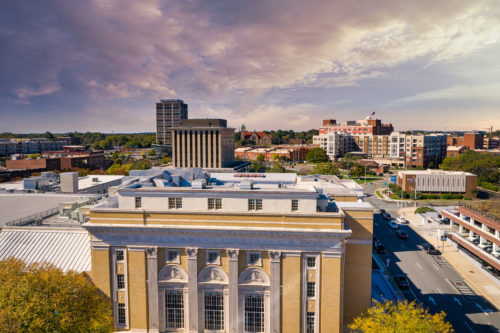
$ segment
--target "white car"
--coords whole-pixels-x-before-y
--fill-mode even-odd
[[[389,223],[389,227],[392,229],[398,229],[398,225],[396,221],[392,220]]]
[[[402,217],[397,217],[397,219],[396,219],[399,224],[409,224],[409,221],[406,219]]]

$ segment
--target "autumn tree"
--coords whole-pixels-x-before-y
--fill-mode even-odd
[[[311,163],[316,163],[327,162],[329,159],[324,149],[318,147],[312,149],[308,152],[306,156],[306,160]]]
[[[71,272],[65,273],[61,270],[49,264],[26,264],[21,260],[10,258],[0,262],[0,332],[113,332],[113,318],[111,310],[111,301],[97,290],[95,286],[82,274]]]
[[[372,333],[386,332],[401,333],[411,332],[416,333],[447,333],[454,332],[451,324],[445,321],[445,312],[441,312],[433,315],[413,302],[409,303],[406,301],[397,303],[389,302],[381,303],[377,302],[364,314],[354,319],[353,323],[349,324],[349,328],[355,332]]]

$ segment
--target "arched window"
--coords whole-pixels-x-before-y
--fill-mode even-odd
[[[177,265],[167,265],[159,272],[158,277],[160,316],[160,331],[176,331],[183,328],[188,327],[187,317],[186,313],[188,297],[187,281],[188,281],[187,275],[183,268]]]
[[[240,323],[239,332],[250,332],[254,333],[261,332],[269,332],[270,326],[270,280],[268,276],[262,269],[251,267],[243,271],[240,276],[238,282],[239,288],[239,313]]]
[[[220,267],[214,266],[207,266],[198,274],[199,316],[200,327],[203,327],[206,331],[215,332],[224,332],[228,327],[228,316],[230,309],[227,308],[228,304],[228,276]]]

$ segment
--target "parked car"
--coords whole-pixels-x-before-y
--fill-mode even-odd
[[[480,241],[479,238],[474,238],[472,241],[473,244],[478,245]]]
[[[442,219],[439,221],[439,224],[449,224],[450,221],[448,217],[447,219],[446,217]]]
[[[379,254],[386,254],[386,250],[384,246],[382,244],[378,244],[376,247],[376,252]]]
[[[392,218],[390,214],[386,212],[384,212],[383,214],[382,212],[382,217],[388,220],[390,220]]]
[[[434,247],[434,246],[430,244],[426,244],[425,246],[424,244],[424,248],[428,254],[435,255],[439,255],[440,253],[440,251]]]
[[[402,217],[397,217],[397,219],[396,219],[399,224],[409,224],[409,221],[406,219]]]
[[[396,233],[396,235],[397,235],[399,239],[406,240],[408,239],[408,235],[406,231],[400,230],[399,229]]]
[[[408,289],[409,287],[409,283],[408,278],[404,275],[395,275],[393,277],[396,283],[400,289]]]
[[[390,222],[389,220],[389,227],[392,229],[398,229],[398,225],[396,221],[395,220],[391,220]]]

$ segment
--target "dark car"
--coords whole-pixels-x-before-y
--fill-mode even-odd
[[[433,245],[429,244],[425,244],[427,245],[424,245],[424,248],[428,254],[435,255],[439,255],[440,253],[440,251],[436,249]]]
[[[382,217],[388,220],[390,220],[392,218],[390,214],[386,212],[385,211],[382,215]]]
[[[396,232],[396,236],[397,235],[399,239],[406,240],[408,239],[408,235],[406,231],[400,230]]]
[[[381,244],[380,244],[376,246],[376,252],[379,254],[386,254],[386,250],[384,246]]]
[[[396,283],[400,289],[408,289],[409,287],[409,282],[406,276],[404,275],[396,275],[394,276],[393,276]]]
[[[377,237],[375,236],[373,236],[373,246],[375,247],[380,244],[380,243]]]

